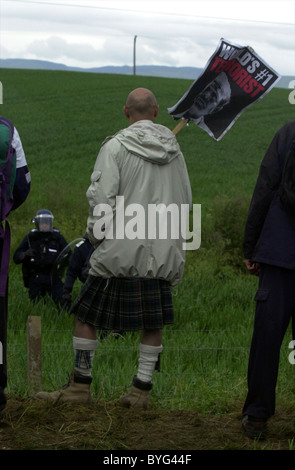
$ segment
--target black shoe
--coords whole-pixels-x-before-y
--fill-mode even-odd
[[[245,416],[242,421],[242,425],[244,430],[248,437],[252,439],[263,440],[266,438],[266,431],[267,419],[262,418],[258,418],[250,416]]]

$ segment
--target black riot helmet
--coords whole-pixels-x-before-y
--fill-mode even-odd
[[[51,232],[53,229],[53,221],[54,217],[51,211],[50,211],[46,209],[40,209],[42,210],[38,210],[35,217],[32,221],[36,225],[36,229],[41,232]]]

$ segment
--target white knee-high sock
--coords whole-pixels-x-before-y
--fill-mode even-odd
[[[160,354],[163,350],[163,346],[152,346],[140,343],[139,348],[140,353],[139,360],[139,365],[137,374],[137,378],[144,382],[150,382],[157,362]]]
[[[92,363],[95,351],[98,345],[98,340],[88,340],[90,339],[75,337],[74,335],[73,340],[73,346],[75,353],[74,369],[81,375],[86,376],[91,376]]]

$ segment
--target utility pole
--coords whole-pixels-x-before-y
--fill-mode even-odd
[[[134,38],[133,56],[133,75],[136,75],[136,43],[137,35],[135,35]]]

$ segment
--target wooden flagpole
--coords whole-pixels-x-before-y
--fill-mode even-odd
[[[182,119],[173,130],[174,131],[172,131],[175,136],[187,123],[188,122],[184,119]]]

